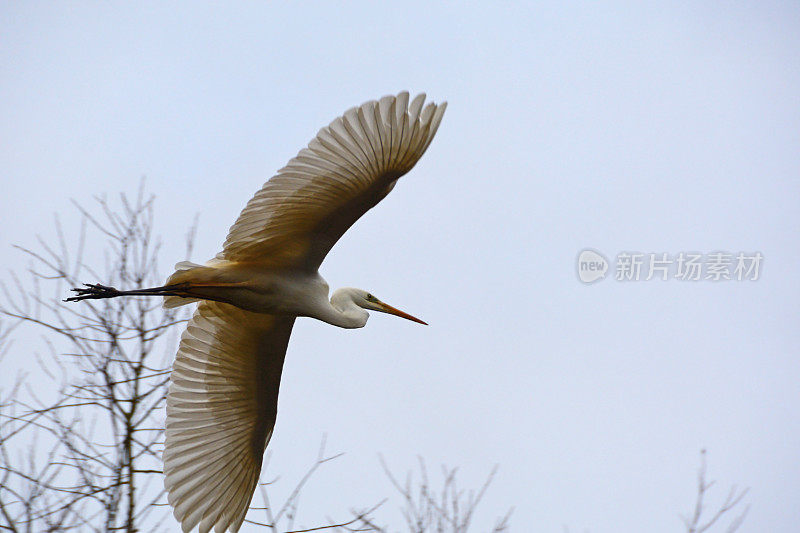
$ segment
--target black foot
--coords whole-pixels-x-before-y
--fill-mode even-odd
[[[82,288],[73,288],[72,290],[77,295],[63,300],[67,302],[79,301],[89,299],[101,299],[119,296],[122,293],[117,289],[99,284],[83,284],[86,286]]]

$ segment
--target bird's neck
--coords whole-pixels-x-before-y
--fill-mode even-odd
[[[366,310],[363,309],[354,303],[351,298],[341,295],[337,292],[332,297],[329,303],[326,299],[319,310],[318,315],[314,317],[336,326],[349,329],[352,329],[364,327],[369,316]]]

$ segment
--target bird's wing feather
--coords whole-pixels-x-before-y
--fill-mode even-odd
[[[220,533],[228,528],[237,532],[243,521],[260,475],[263,454],[275,422],[279,384],[285,353],[295,318],[253,313],[222,303],[203,301],[199,306],[182,337],[173,367],[167,402],[166,437],[164,455],[165,486],[176,517],[186,532],[200,524],[200,532],[209,532],[213,526]]]
[[[408,92],[387,96],[378,101],[371,101],[350,110],[320,130],[317,136],[294,158],[262,187],[249,202],[228,234],[219,258],[234,261],[260,261],[279,266],[316,270],[330,249],[353,223],[391,191],[397,179],[411,169],[421,157],[434,137],[446,108],[446,103],[423,106],[425,95],[421,93],[410,102]]]

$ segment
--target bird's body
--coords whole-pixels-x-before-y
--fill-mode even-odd
[[[179,283],[190,283],[193,299],[215,301],[232,304],[241,309],[257,313],[316,317],[314,312],[321,301],[328,302],[329,286],[318,272],[309,272],[265,267],[257,263],[233,262],[212,260],[209,265],[200,265],[188,266],[177,272],[167,281],[167,285]],[[173,306],[188,303],[186,298],[175,296],[166,301],[164,305]]]
[[[204,300],[230,304],[240,309],[256,313],[284,316],[313,318],[347,329],[363,327],[368,316],[360,306],[351,307],[355,289],[340,289],[329,298],[329,285],[318,272],[308,272],[264,267],[256,263],[226,262],[215,259],[208,265],[187,265],[170,278],[167,283],[189,283],[192,297],[168,296],[165,305],[171,307],[195,300]]]
[[[181,262],[163,287],[122,291],[96,284],[77,290],[71,301],[133,295],[164,296],[165,308],[200,302],[181,339],[171,375],[168,393],[164,469],[168,500],[185,532],[199,526],[200,532],[238,530],[243,522],[260,474],[262,458],[275,422],[280,377],[291,330],[296,317],[311,317],[344,328],[364,327],[370,310],[393,314],[421,323],[425,322],[385,304],[366,291],[352,288],[339,289],[328,299],[329,287],[317,270],[330,249],[356,220],[385,197],[426,151],[438,127],[447,104],[423,106],[424,94],[410,101],[406,92],[354,107],[328,125],[250,200],[229,232],[220,255],[203,265]]]

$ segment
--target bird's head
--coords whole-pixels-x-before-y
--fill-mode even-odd
[[[427,325],[427,323],[413,316],[383,302],[376,297],[371,293],[362,289],[350,288],[340,290],[348,296],[351,301],[363,309],[381,312],[394,315],[422,324]]]

